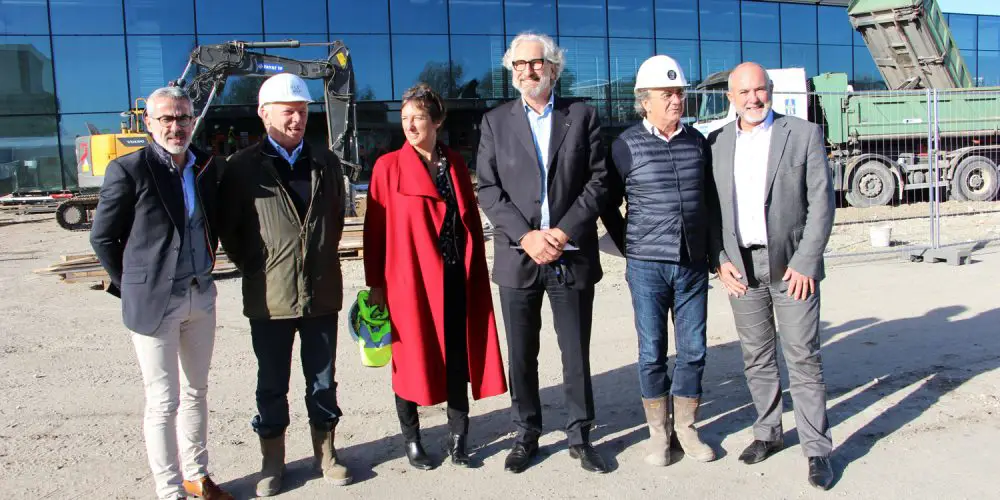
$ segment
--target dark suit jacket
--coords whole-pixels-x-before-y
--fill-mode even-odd
[[[112,281],[108,292],[122,299],[123,321],[129,330],[142,334],[153,334],[161,324],[170,296],[185,224],[183,189],[180,173],[175,171],[148,147],[111,161],[107,168],[92,226],[90,240],[95,253]],[[197,192],[205,218],[206,238],[209,250],[214,255],[218,240],[211,224],[216,220],[216,186],[222,161],[193,150],[195,154]]]
[[[825,139],[819,126],[804,120],[775,113],[767,161],[766,183],[767,197],[764,206],[768,240],[767,244],[770,263],[770,276],[776,281],[790,268],[821,281],[825,276],[823,255],[832,229],[835,208],[834,195],[825,147]],[[710,239],[711,250],[710,257],[713,266],[730,261],[738,268],[745,285],[747,273],[741,257],[736,231],[736,215],[734,173],[734,160],[737,123],[735,121],[709,135],[714,177],[717,185],[721,210],[721,223],[717,228],[718,236]]]
[[[540,228],[541,210],[541,178],[534,143],[522,99],[516,99],[484,114],[477,159],[478,191],[480,205],[496,228],[493,280],[498,285],[515,288],[530,288],[538,280],[539,266],[522,250],[511,248],[526,233]],[[603,276],[599,259],[596,220],[604,207],[607,194],[605,157],[596,110],[587,104],[567,101],[557,97],[554,101],[548,163],[548,199],[551,227],[561,229],[580,250],[563,252],[563,261],[573,274],[575,289],[594,285]]]

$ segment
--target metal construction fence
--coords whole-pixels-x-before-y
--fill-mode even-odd
[[[1000,240],[1000,202],[998,198],[1000,154],[1000,88],[982,89],[851,92],[846,93],[788,92],[774,94],[773,105],[776,112],[798,116],[822,126],[837,200],[836,222],[825,254],[830,257],[893,253],[905,256],[927,249],[974,247]],[[694,123],[706,135],[735,118],[723,91],[690,91],[687,100],[686,121]]]

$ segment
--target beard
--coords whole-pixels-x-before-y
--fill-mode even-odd
[[[169,153],[173,155],[183,154],[189,147],[191,142],[191,137],[184,133],[173,133],[171,134],[166,134],[156,142]],[[172,144],[168,142],[171,139],[180,139],[183,144]]]
[[[526,79],[530,79],[538,82],[537,85],[526,90],[523,90],[518,80],[513,80],[512,83],[515,88],[523,96],[527,96],[532,98],[536,98],[540,97],[552,89],[554,81],[547,75],[539,75],[535,74],[536,78],[526,77]]]
[[[762,123],[767,117],[772,107],[770,101],[761,107],[753,110],[754,116],[749,116],[749,111],[745,109],[738,113],[741,119],[745,122],[754,125]]]

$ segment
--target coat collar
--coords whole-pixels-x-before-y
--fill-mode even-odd
[[[774,121],[772,126],[768,157],[766,185],[766,192],[770,194],[783,153],[789,137],[788,122],[785,116],[780,114],[774,113]]]
[[[552,102],[550,143],[548,150],[548,163],[550,178],[554,171],[555,163],[555,157],[564,140],[573,121],[569,118],[569,112],[567,101],[558,97],[553,97]],[[523,99],[519,98],[510,103],[511,113],[514,120],[514,133],[525,148],[533,157],[537,155],[534,142]]]
[[[405,142],[399,152],[398,157],[399,183],[396,190],[405,195],[426,197],[436,199],[441,199],[437,189],[419,155],[409,143]],[[446,155],[447,150],[442,148]]]
[[[145,150],[145,162],[161,200],[162,200],[171,220],[176,228],[183,233],[182,229],[185,223],[183,194],[178,195],[175,189],[175,182],[180,178],[179,173],[173,173],[174,167],[169,155],[164,149],[152,140]],[[195,188],[199,190],[203,174],[214,157],[204,153],[192,146],[188,149],[196,156],[194,165],[196,178]]]

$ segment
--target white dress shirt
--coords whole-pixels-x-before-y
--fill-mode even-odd
[[[664,141],[669,143],[671,140],[682,132],[684,128],[682,124],[678,123],[675,130],[669,137],[665,136],[650,122],[645,118],[644,118],[642,122],[644,128],[648,131],[655,137],[659,138]]]
[[[770,111],[764,121],[748,132],[742,131],[737,121],[736,139],[734,157],[734,192],[736,209],[736,229],[738,242],[741,247],[767,244],[767,230],[765,213],[767,168],[773,121],[773,111]]]

